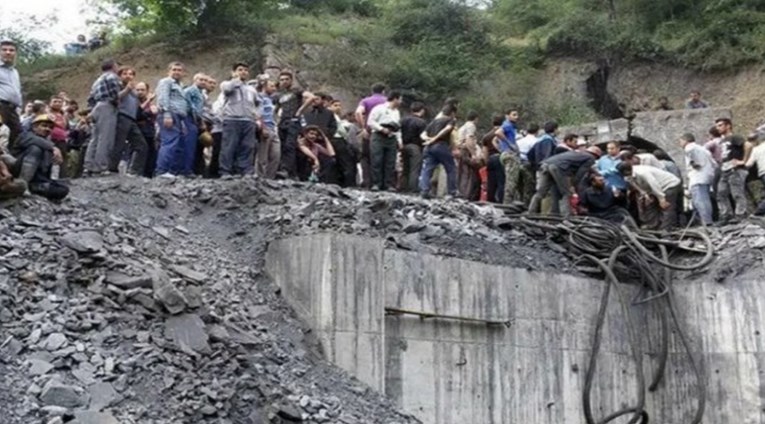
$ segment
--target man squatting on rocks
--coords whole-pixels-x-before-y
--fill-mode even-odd
[[[748,140],[734,133],[731,119],[719,118],[703,145],[690,132],[677,137],[685,156],[686,177],[665,152],[639,152],[627,143],[616,141],[605,144],[607,155],[577,134],[567,134],[559,141],[557,124],[553,119],[542,125],[521,126],[518,107],[492,118],[493,127],[487,132],[479,128],[480,116],[471,110],[462,116],[458,99],[450,98],[432,121],[425,105],[377,82],[352,112],[344,113],[341,101],[326,93],[314,94],[300,87],[293,71],[281,70],[275,79],[265,73],[250,81],[250,65],[241,61],[232,65],[230,78],[220,84],[205,73],[198,73],[185,85],[186,66],[173,61],[152,93],[149,83],[138,80],[136,69],[106,59],[88,97],[88,110],[80,111],[64,91],[45,102],[22,103],[20,76],[15,68],[16,46],[12,40],[0,41],[0,154],[0,197],[7,198],[30,192],[59,200],[69,191],[61,177],[94,176],[118,173],[148,177],[207,177],[255,175],[265,178],[289,178],[432,196],[440,193],[469,200],[513,204],[534,213],[591,215],[617,223],[636,223],[648,228],[669,229],[679,224],[687,206],[700,225],[742,220],[751,212],[745,184],[749,170],[756,167],[759,178],[765,179],[765,145],[754,146],[760,136],[754,133]],[[64,161],[69,150],[85,161]],[[765,216],[765,201],[753,212]],[[720,216],[713,216],[716,204]]]

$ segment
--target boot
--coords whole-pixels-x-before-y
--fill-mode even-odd
[[[26,159],[22,160],[18,178],[24,181],[29,185],[34,178],[36,173],[37,173],[38,165],[37,161],[33,161]]]
[[[45,197],[50,200],[56,201],[65,198],[69,193],[69,187],[55,181],[50,181],[48,182],[38,182],[29,184],[29,188],[32,193]]]
[[[27,184],[22,180],[13,180],[15,181],[10,181],[0,186],[0,200],[4,200],[22,196],[26,192],[27,188]]]

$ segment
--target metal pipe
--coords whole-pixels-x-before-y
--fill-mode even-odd
[[[390,307],[386,307],[384,308],[386,315],[413,315],[418,316],[422,319],[433,318],[437,318],[460,321],[478,323],[484,323],[488,325],[503,325],[509,328],[512,324],[512,320],[507,320],[503,321],[497,320],[491,320],[476,318],[453,315],[432,313],[428,312],[416,311]]]

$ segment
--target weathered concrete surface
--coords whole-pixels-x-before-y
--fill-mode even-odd
[[[271,243],[267,253],[268,272],[282,289],[284,295],[302,318],[312,324],[320,339],[328,359],[380,392],[384,392],[384,332],[382,258],[384,244],[381,240],[357,239],[352,244],[348,239],[325,235],[315,235]]]
[[[330,359],[387,395],[427,423],[519,423],[583,423],[581,396],[597,308],[603,288],[602,282],[572,276],[549,274],[383,248],[383,243],[352,236],[326,235],[282,240],[270,246],[267,269],[290,301],[322,334],[322,342]],[[731,286],[714,283],[678,283],[676,293],[681,319],[695,349],[702,353],[707,366],[707,410],[704,423],[765,423],[765,346],[761,335],[765,305],[765,293],[760,283],[742,280]],[[593,393],[594,412],[600,417],[636,401],[635,367],[629,356],[628,334],[617,300],[612,295]],[[671,361],[661,388],[647,399],[653,423],[688,423],[695,403],[695,380],[678,339],[673,335],[670,346]],[[632,309],[644,350],[644,373],[649,380],[654,367],[659,335],[655,304]],[[405,316],[383,316],[385,307],[497,320],[511,320],[509,327]],[[627,299],[635,294],[625,289]]]
[[[693,133],[697,140],[703,142],[707,140],[709,131],[717,118],[732,118],[731,110],[727,108],[709,108],[707,109],[685,109],[668,111],[642,112],[637,113],[631,123],[626,119],[608,120],[562,128],[561,134],[570,132],[586,136],[598,144],[606,143],[613,140],[627,140],[631,137],[641,139],[654,144],[667,152],[684,171],[684,154],[677,141],[681,135],[687,132]]]

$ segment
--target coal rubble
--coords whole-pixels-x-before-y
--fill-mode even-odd
[[[3,424],[58,423],[90,424],[231,423],[418,423],[417,418],[398,410],[390,401],[324,360],[311,330],[295,316],[268,277],[261,272],[268,242],[279,238],[326,232],[356,234],[385,239],[390,247],[475,259],[534,269],[554,266],[562,272],[574,272],[567,258],[517,231],[502,229],[502,215],[492,208],[458,201],[447,203],[391,194],[374,194],[328,186],[245,178],[231,181],[122,179],[115,177],[74,181],[72,197],[57,205],[34,196],[0,205],[0,376],[0,406]]]

